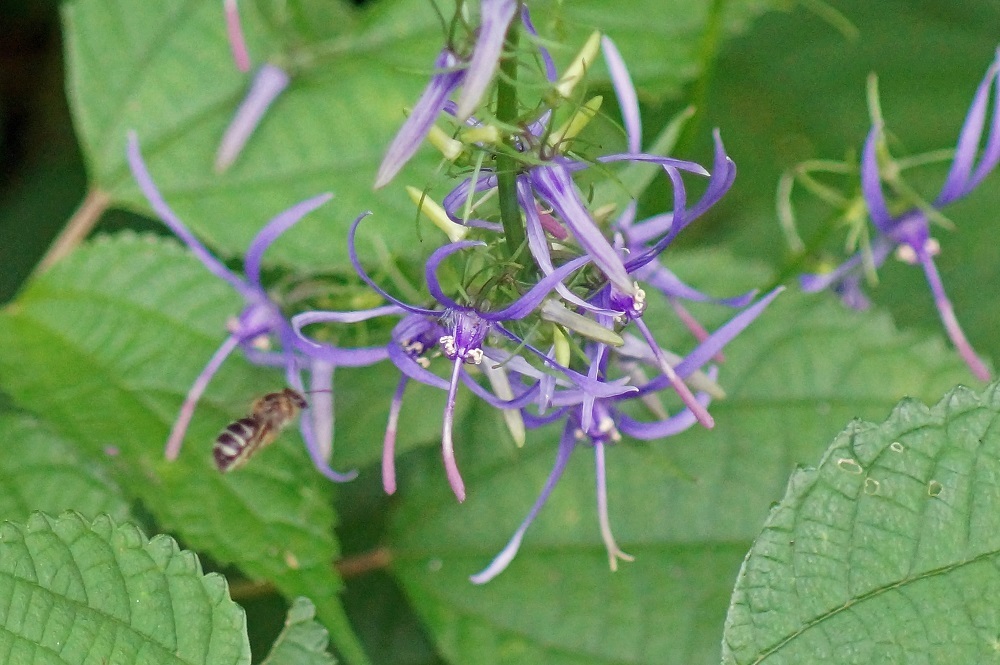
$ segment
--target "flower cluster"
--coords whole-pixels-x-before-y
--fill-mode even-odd
[[[978,87],[960,133],[950,170],[939,194],[930,204],[917,200],[903,200],[898,208],[889,207],[883,188],[883,179],[897,186],[899,166],[891,162],[886,151],[882,119],[877,112],[863,149],[860,168],[861,192],[876,233],[869,246],[857,252],[836,268],[826,273],[802,275],[801,282],[803,290],[813,293],[830,287],[839,294],[845,303],[855,308],[867,308],[868,301],[861,289],[865,273],[879,267],[894,251],[901,261],[922,267],[945,330],[961,356],[976,377],[984,381],[990,380],[990,372],[977,355],[961,329],[945,291],[933,257],[939,252],[939,244],[931,235],[931,221],[940,215],[938,209],[969,195],[1000,162],[1000,49]],[[985,131],[991,88],[995,90],[989,133],[981,157],[979,152]]]
[[[135,176],[154,209],[212,273],[229,282],[247,301],[224,343],[195,382],[168,443],[167,457],[175,457],[195,404],[222,360],[238,346],[252,362],[282,367],[292,388],[304,390],[303,372],[314,391],[330,391],[335,367],[391,362],[401,376],[389,403],[382,469],[385,491],[397,490],[393,453],[406,386],[415,381],[446,392],[440,448],[448,481],[459,502],[467,497],[452,425],[459,385],[502,412],[516,441],[523,444],[526,430],[559,421],[564,424],[554,467],[534,506],[507,546],[473,581],[483,584],[506,568],[577,448],[594,450],[599,518],[611,568],[628,558],[612,536],[605,483],[605,451],[626,436],[646,441],[672,436],[698,423],[711,428],[710,401],[724,396],[713,361],[778,295],[780,288],[758,298],[755,292],[717,300],[684,283],[663,264],[664,253],[681,232],[722,198],[734,181],[736,169],[716,131],[712,168],[642,149],[642,128],[635,88],[620,53],[608,37],[595,34],[561,76],[534,29],[526,6],[513,0],[481,0],[480,23],[464,44],[449,43],[439,54],[432,79],[388,149],[374,186],[388,186],[426,139],[444,150],[456,180],[438,206],[424,191],[414,197],[449,239],[428,254],[423,272],[427,293],[422,302],[405,302],[367,273],[356,240],[368,212],[356,217],[346,239],[353,271],[386,305],[357,311],[305,311],[287,319],[261,285],[261,257],[269,243],[330,197],[326,194],[298,204],[267,224],[246,252],[245,280],[233,274],[198,242],[163,201],[144,166],[134,135],[129,142],[129,160]],[[594,176],[616,183],[615,168],[651,168],[662,174],[674,193],[670,210],[637,221],[637,192],[626,192],[626,202],[602,207],[584,195],[579,178]],[[626,150],[592,156],[580,135],[602,104],[600,96],[582,102],[574,92],[602,52],[621,112]],[[314,401],[302,420],[302,433],[315,463],[330,479],[341,481],[354,476],[328,468],[333,418],[332,398]],[[390,316],[393,328],[385,345],[342,349],[323,340],[315,326],[350,324]],[[646,320],[648,310],[667,303],[698,342],[687,354],[674,354]],[[728,322],[709,334],[686,310],[687,301],[713,302],[738,310]],[[684,177],[707,178],[698,200],[689,202]],[[537,64],[538,77],[520,88],[516,71],[527,63]],[[532,104],[524,100],[526,90],[538,95]]]

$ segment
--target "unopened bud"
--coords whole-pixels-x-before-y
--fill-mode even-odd
[[[567,143],[577,136],[596,115],[603,101],[602,96],[595,96],[574,112],[571,118],[559,128],[550,134],[548,138],[548,146],[556,148]]]
[[[427,135],[427,141],[440,152],[447,161],[451,162],[455,161],[464,149],[463,143],[453,138],[436,126],[432,126]]]
[[[612,330],[591,319],[571,311],[555,300],[549,299],[544,302],[540,309],[540,315],[542,319],[562,326],[592,340],[620,348],[624,344],[624,340]]]
[[[462,141],[467,144],[478,143],[493,145],[499,144],[502,140],[499,129],[493,125],[479,125],[481,126],[471,127],[462,130],[460,134]]]
[[[442,207],[431,199],[422,190],[407,185],[406,190],[411,199],[418,207],[421,213],[425,215],[431,222],[446,234],[451,242],[461,241],[468,233],[468,227],[453,222]]]
[[[577,56],[567,69],[556,85],[556,90],[563,98],[568,98],[577,84],[581,80],[596,58],[600,48],[601,34],[595,30]]]

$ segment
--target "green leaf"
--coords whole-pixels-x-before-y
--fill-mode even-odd
[[[288,612],[285,626],[262,665],[335,665],[335,661],[327,651],[328,634],[325,628],[315,621],[315,607],[307,598],[299,597],[294,600]]]
[[[263,2],[240,5],[252,54],[257,62],[269,60],[295,70],[292,83],[272,107],[233,168],[222,176],[212,172],[215,149],[251,80],[232,65],[219,4],[173,0],[150,0],[140,3],[115,0],[74,0],[63,5],[70,103],[91,175],[91,186],[107,193],[115,204],[148,211],[124,164],[125,133],[136,129],[153,176],[183,220],[227,254],[243,253],[262,223],[299,200],[331,189],[336,200],[311,214],[269,252],[269,260],[310,267],[346,266],[346,226],[363,210],[375,211],[360,235],[361,251],[374,256],[369,244],[384,245],[399,256],[422,252],[421,234],[432,237],[439,232],[428,226],[419,233],[416,210],[401,186],[372,193],[371,187],[386,146],[419,96],[443,39],[437,16],[426,0],[383,0],[352,11],[351,19],[332,24],[335,34],[318,38],[277,29],[256,10]],[[707,2],[635,0],[630,10],[593,0],[586,3],[538,3],[538,20],[543,32],[571,40],[556,56],[568,63],[593,25],[606,25],[632,66],[639,83],[658,93],[674,92],[701,72],[699,47],[710,16]],[[722,20],[725,32],[733,33],[772,4],[773,0],[729,2]],[[436,180],[432,170],[439,158],[428,146],[400,178],[419,185]],[[311,7],[328,3],[315,0],[299,4]]]
[[[19,665],[61,663],[96,665],[111,662],[128,662],[155,665],[205,665],[250,664],[250,653],[244,611],[229,598],[225,578],[216,574],[204,575],[195,554],[180,550],[172,538],[161,535],[148,539],[133,525],[117,525],[105,515],[91,522],[72,512],[55,518],[36,512],[23,524],[7,522],[0,526],[0,648],[4,662]]]
[[[96,242],[36,280],[0,318],[0,383],[21,406],[42,412],[57,431],[93,459],[106,459],[105,447],[114,445],[121,453],[106,463],[114,479],[132,496],[141,498],[164,528],[178,533],[189,546],[208,553],[221,564],[237,564],[249,577],[269,579],[288,597],[312,593],[340,649],[353,648],[337,596],[341,585],[331,566],[340,551],[333,534],[332,484],[316,472],[301,443],[290,432],[236,473],[220,474],[211,466],[211,441],[229,421],[244,415],[252,398],[281,386],[279,373],[253,368],[236,358],[230,359],[213,379],[188,432],[187,445],[176,462],[165,462],[161,448],[191,382],[225,336],[225,320],[239,311],[235,294],[172,241],[126,235]]]
[[[903,400],[883,424],[854,421],[835,440],[817,467],[795,471],[784,498],[771,512],[740,573],[726,625],[723,663],[907,663],[984,663],[997,658],[1000,614],[995,598],[1000,591],[1000,442],[995,425],[1000,414],[1000,395],[996,383],[980,395],[960,386],[930,409],[914,399]]]
[[[499,418],[484,407],[472,412],[455,439],[469,497],[461,506],[449,495],[436,459],[426,454],[401,481],[402,502],[390,538],[395,571],[445,656],[452,662],[639,663],[717,663],[724,616],[739,564],[796,462],[816,458],[825,443],[854,416],[877,417],[887,412],[903,393],[930,396],[968,378],[967,369],[937,341],[922,341],[895,330],[884,315],[846,312],[833,298],[786,292],[727,349],[719,380],[730,396],[712,404],[715,430],[694,428],[669,440],[650,442],[623,441],[607,453],[610,518],[619,545],[637,559],[612,574],[597,526],[593,453],[589,447],[578,448],[549,502],[525,536],[520,552],[507,571],[481,588],[472,585],[467,577],[485,567],[506,543],[534,501],[554,461],[558,429],[532,431],[521,451],[494,438]],[[677,254],[669,264],[683,279],[718,295],[731,294],[764,276],[760,269],[712,253]],[[665,303],[652,297],[646,317],[659,342],[671,349],[686,343],[677,326],[664,321]],[[712,329],[732,312],[691,307]]]
[[[128,502],[118,485],[104,468],[89,461],[74,448],[71,441],[60,437],[43,422],[23,414],[0,413],[0,520],[25,521],[32,512],[41,511],[56,514],[72,509],[88,518],[93,518],[102,513],[108,514],[116,521],[125,521],[129,515]],[[104,452],[111,457],[117,452],[112,447]]]

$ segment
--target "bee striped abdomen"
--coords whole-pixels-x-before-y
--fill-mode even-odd
[[[258,438],[262,423],[256,416],[251,415],[235,421],[226,427],[217,437],[213,450],[213,455],[216,466],[221,471],[227,471],[237,467],[250,456],[257,446],[254,442]]]
[[[255,401],[251,408],[251,414],[228,425],[217,437],[213,449],[213,456],[216,467],[223,472],[230,471],[241,466],[260,449],[274,442],[281,430],[294,419],[301,409],[307,408],[308,405],[303,395],[287,387],[281,392],[268,394]]]

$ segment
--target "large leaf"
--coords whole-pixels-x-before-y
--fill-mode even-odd
[[[180,550],[170,537],[159,535],[150,540],[131,524],[118,526],[107,517],[99,517],[91,523],[75,513],[65,513],[56,519],[37,512],[23,524],[7,522],[0,526],[0,651],[6,664],[21,665],[65,663],[96,665],[111,662],[128,662],[155,665],[249,665],[250,653],[244,611],[229,598],[225,579],[217,574],[204,575],[195,554]]]
[[[1000,589],[1000,440],[996,426],[1000,412],[1000,395],[995,384],[981,396],[966,389],[955,389],[930,410],[914,399],[902,401],[883,424],[855,422],[839,435],[816,468],[799,470],[792,476],[784,499],[773,509],[742,568],[726,624],[724,663],[907,663],[984,663],[996,658],[1000,613],[995,600]]]
[[[719,644],[728,598],[741,560],[795,464],[816,457],[824,444],[854,416],[881,416],[905,393],[933,396],[969,376],[962,364],[937,341],[922,341],[896,331],[884,315],[847,313],[834,300],[787,292],[730,347],[720,378],[730,397],[711,405],[717,424],[713,431],[693,429],[669,440],[649,443],[625,442],[608,451],[611,521],[620,545],[637,559],[611,574],[597,527],[593,464],[589,447],[577,450],[551,500],[525,537],[520,553],[505,573],[482,588],[471,586],[467,577],[483,568],[510,537],[538,493],[555,458],[556,430],[535,431],[522,451],[495,439],[496,416],[470,417],[459,454],[469,493],[466,503],[457,505],[438,475],[426,472],[437,460],[425,459],[407,477],[409,486],[392,533],[393,567],[444,653],[452,662],[641,663],[718,663]],[[677,257],[670,265],[694,283],[728,294],[761,272],[708,253]],[[674,328],[654,325],[661,343],[679,339]],[[662,303],[653,302],[647,315],[653,323]]]
[[[212,469],[209,445],[220,428],[244,413],[251,398],[280,386],[280,374],[253,368],[234,357],[216,376],[190,428],[187,447],[175,463],[165,462],[161,448],[188,386],[224,336],[225,321],[239,306],[228,286],[208,276],[203,267],[169,240],[124,236],[99,242],[40,278],[0,318],[0,382],[19,404],[44,414],[57,432],[95,460],[103,458],[116,481],[130,494],[143,500],[162,526],[179,534],[189,546],[210,553],[219,563],[235,563],[250,576],[272,580],[287,596],[313,593],[339,647],[348,648],[337,595],[340,584],[331,567],[339,548],[333,535],[332,485],[314,470],[303,447],[285,437],[239,472],[223,475]],[[119,455],[109,458],[104,449],[114,445]]]
[[[127,130],[136,129],[155,178],[184,219],[227,253],[240,253],[266,219],[304,197],[330,190],[337,195],[335,202],[311,215],[277,244],[269,259],[311,266],[346,264],[346,225],[363,210],[375,211],[366,233],[400,254],[420,252],[415,210],[400,187],[373,194],[370,187],[385,147],[404,119],[403,108],[414,105],[443,39],[434,9],[424,0],[383,0],[353,11],[350,18],[322,27],[322,38],[273,29],[249,2],[241,4],[251,49],[260,62],[267,58],[298,69],[293,82],[272,108],[235,167],[222,177],[211,172],[216,145],[250,81],[231,64],[220,5],[193,0],[158,0],[139,3],[116,0],[77,0],[64,4],[70,100],[94,187],[108,193],[114,202],[147,210],[124,165],[124,143]],[[726,14],[713,17],[704,2],[636,0],[629,11],[603,3],[538,3],[540,25],[573,43],[556,56],[568,62],[593,25],[607,25],[628,60],[636,63],[638,80],[653,90],[673,90],[699,74],[703,55],[699,52],[706,26],[717,19],[725,32],[735,32],[771,3],[759,0],[726,3]],[[429,147],[410,173],[417,184],[427,183],[436,157]],[[299,3],[308,7],[327,4],[314,0]]]
[[[117,484],[100,466],[89,461],[75,449],[70,441],[60,437],[48,426],[34,418],[22,414],[0,413],[0,520],[24,522],[32,512],[39,511],[55,514],[71,509],[89,518],[93,518],[100,514],[108,514],[117,521],[124,521],[129,515],[128,503]],[[111,456],[118,454],[112,446],[104,454]]]

